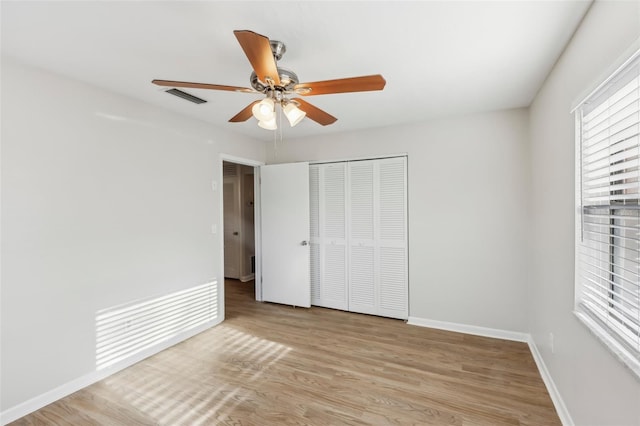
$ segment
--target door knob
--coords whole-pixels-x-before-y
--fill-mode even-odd
[[[240,234],[236,231],[237,232],[233,232],[233,235],[237,235]]]
[[[301,242],[302,247],[303,246],[304,246],[308,245],[308,241],[304,240]]]

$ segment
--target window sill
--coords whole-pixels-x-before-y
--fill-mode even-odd
[[[603,326],[587,314],[586,314],[577,310],[573,313],[601,343],[626,367],[630,370],[638,381],[640,381],[640,360],[635,357],[628,349],[619,342],[610,336]]]

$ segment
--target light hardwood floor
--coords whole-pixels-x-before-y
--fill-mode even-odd
[[[401,321],[320,308],[302,309],[253,301],[253,284],[229,280],[226,284],[227,320],[222,324],[16,421],[15,425],[319,425],[477,425],[559,425],[560,421],[526,344],[411,326]]]

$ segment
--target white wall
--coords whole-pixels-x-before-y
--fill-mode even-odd
[[[95,319],[98,310],[138,299],[161,295],[220,279],[220,235],[211,235],[212,223],[221,230],[219,196],[211,190],[211,181],[220,177],[219,152],[264,162],[264,143],[236,136],[203,123],[71,80],[21,65],[2,57],[2,194],[1,407],[3,411],[96,370]]]
[[[309,160],[349,159],[389,154],[408,153],[409,274],[410,317],[521,332],[526,331],[526,301],[529,185],[528,176],[528,111],[520,109],[482,114],[436,121],[287,141],[286,135],[275,151],[269,143],[268,159],[269,163]]]
[[[640,34],[640,2],[598,1],[592,7],[574,37],[537,96],[530,110],[532,177],[533,238],[533,261],[529,295],[530,331],[575,423],[579,425],[625,425],[640,424],[640,382],[607,351],[572,314],[574,291],[574,118],[569,112],[572,104],[584,90],[596,80]],[[551,351],[549,333],[554,335],[554,352]]]

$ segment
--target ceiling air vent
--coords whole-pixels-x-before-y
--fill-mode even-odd
[[[206,103],[207,101],[180,90],[174,88],[172,89],[166,91],[166,92],[191,102],[198,104]]]

